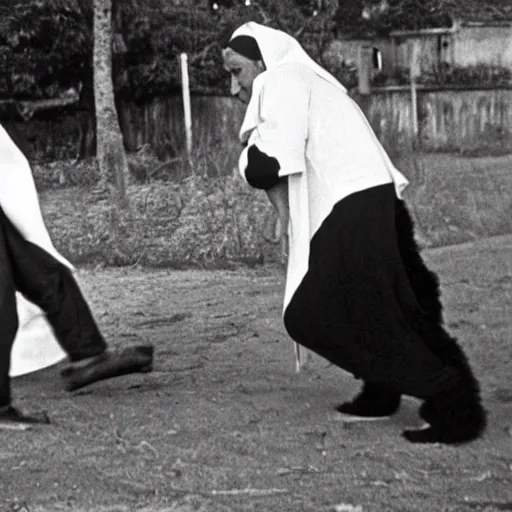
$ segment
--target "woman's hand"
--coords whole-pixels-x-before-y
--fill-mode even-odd
[[[281,248],[282,258],[285,263],[288,253],[288,237],[289,215],[288,192],[288,183],[286,177],[280,181],[278,185],[266,191],[270,201],[276,209],[277,213],[277,217],[274,229],[274,243],[281,243]]]
[[[289,214],[288,210],[283,209],[277,211],[276,221],[275,226],[274,235],[276,243],[281,240],[288,236]]]

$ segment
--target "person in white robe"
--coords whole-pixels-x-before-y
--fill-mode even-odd
[[[153,345],[136,345],[120,350],[110,350],[73,275],[73,266],[54,247],[44,222],[35,185],[28,160],[4,128],[0,124],[0,428],[5,425],[9,428],[15,424],[44,423],[48,421],[45,415],[25,413],[12,405],[11,377],[36,371],[68,358],[70,363],[62,372],[65,388],[71,391],[101,380],[130,373],[151,370],[153,358]]]
[[[286,33],[250,21],[237,29],[223,51],[224,67],[231,75],[231,93],[247,104],[239,138],[245,146],[240,158],[240,174],[252,187],[266,191],[271,202],[277,209],[283,236],[288,242],[288,258],[283,310],[283,319],[287,332],[296,343],[318,354],[363,381],[362,391],[351,401],[337,406],[340,413],[366,419],[389,417],[399,409],[402,394],[422,399],[420,414],[427,423],[426,428],[404,431],[403,436],[411,442],[456,444],[477,439],[486,427],[486,415],[481,403],[479,388],[466,356],[457,342],[444,328],[437,276],[426,267],[415,241],[413,223],[402,194],[408,182],[392,163],[361,110],[338,80],[310,58],[298,42]]]

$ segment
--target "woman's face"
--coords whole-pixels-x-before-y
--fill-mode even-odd
[[[230,48],[226,48],[223,52],[224,67],[231,75],[231,94],[243,102],[248,103],[252,94],[252,86],[255,78],[266,69],[262,61],[254,61],[239,54]]]

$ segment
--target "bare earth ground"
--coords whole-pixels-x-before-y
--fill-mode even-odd
[[[416,401],[405,399],[400,413],[391,420],[374,423],[344,423],[332,408],[354,394],[359,384],[347,374],[313,355],[304,371],[295,374],[293,349],[280,320],[283,278],[277,268],[228,271],[183,271],[127,269],[80,270],[77,275],[108,338],[118,347],[130,342],[153,342],[157,348],[154,373],[126,377],[97,384],[71,395],[62,390],[57,368],[15,380],[15,395],[19,406],[45,407],[53,424],[26,432],[0,432],[0,511],[177,511],[184,512],[257,511],[282,512],[343,510],[384,511],[437,511],[512,510],[512,349],[511,344],[512,236],[487,239],[476,243],[427,251],[426,258],[442,278],[447,322],[466,349],[480,378],[491,423],[486,438],[462,447],[416,446],[401,440],[401,429],[419,423]]]

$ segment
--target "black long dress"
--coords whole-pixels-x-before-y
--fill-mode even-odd
[[[455,376],[454,368],[447,365],[431,351],[425,338],[437,323],[437,318],[421,306],[408,276],[407,267],[399,248],[399,238],[405,227],[397,223],[396,197],[393,185],[383,185],[352,194],[338,203],[311,240],[308,270],[285,310],[284,319],[287,331],[294,340],[365,381],[384,385],[390,389],[421,398],[432,396],[447,387]]]

